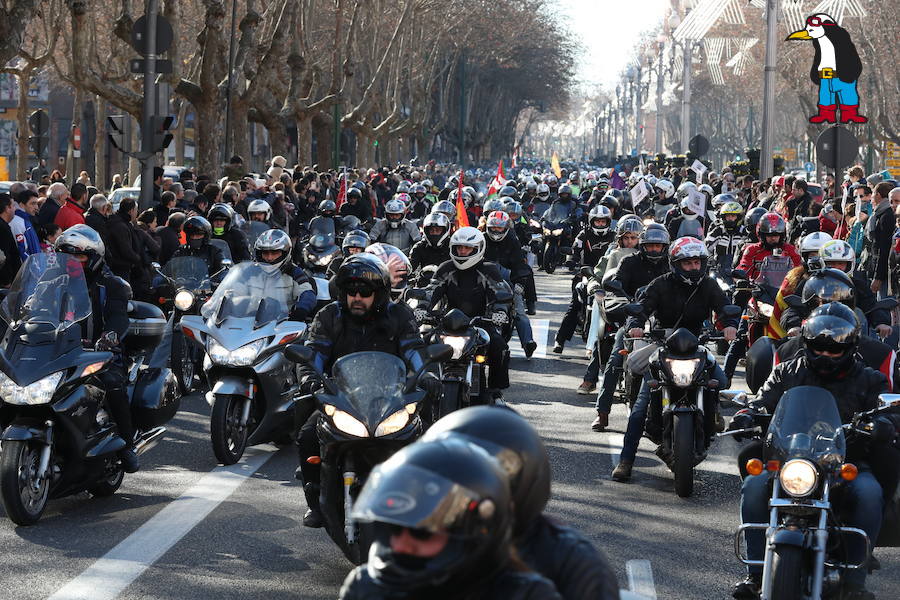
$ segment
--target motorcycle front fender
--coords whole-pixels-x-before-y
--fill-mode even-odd
[[[46,444],[50,443],[47,428],[37,426],[32,422],[14,422],[5,429],[0,436],[0,441],[29,441],[33,440]]]
[[[782,528],[775,531],[772,537],[770,544],[775,545],[793,546],[802,548],[806,546],[805,542],[806,537],[802,531]]]
[[[248,379],[244,377],[232,376],[225,376],[216,381],[211,392],[213,396],[225,395],[234,396],[251,397],[251,392],[252,382]]]

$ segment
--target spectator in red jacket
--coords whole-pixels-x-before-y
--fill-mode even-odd
[[[830,203],[826,203],[820,212],[819,219],[819,231],[830,234],[834,239],[837,227],[841,220],[841,213]]]
[[[55,223],[65,230],[76,224],[85,224],[84,213],[86,209],[87,190],[86,186],[80,183],[75,183],[72,187],[70,196],[59,210],[54,220]]]

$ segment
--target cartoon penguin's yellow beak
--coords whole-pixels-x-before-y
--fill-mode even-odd
[[[811,40],[813,39],[807,31],[805,29],[797,31],[790,34],[785,40]]]

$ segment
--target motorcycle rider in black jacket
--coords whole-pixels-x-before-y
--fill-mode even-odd
[[[573,244],[573,266],[588,266],[593,269],[604,255],[615,238],[615,231],[611,228],[612,216],[611,211],[605,206],[598,204],[589,211],[588,218],[588,225],[577,235]],[[573,278],[571,300],[555,338],[553,352],[559,354],[563,352],[564,346],[572,337],[577,326],[579,318],[584,309],[579,286],[583,286],[581,279],[582,275],[578,272]]]
[[[424,441],[460,436],[481,447],[499,461],[507,472],[515,511],[514,538],[518,554],[529,567],[552,581],[564,600],[596,599],[610,600],[619,598],[619,589],[615,574],[602,552],[598,550],[578,531],[557,523],[543,513],[550,496],[551,467],[546,449],[537,431],[523,418],[512,410],[498,410],[492,407],[469,407],[454,412],[434,424],[423,437]],[[516,460],[504,460],[508,456],[514,456]]]
[[[251,260],[248,240],[245,233],[238,228],[233,226],[234,220],[234,211],[228,204],[220,203],[214,205],[210,210],[207,217],[212,227],[212,239],[224,240],[228,245],[233,263],[237,263]]]
[[[737,332],[738,320],[723,316],[722,309],[729,304],[729,299],[714,280],[707,275],[708,250],[701,240],[691,237],[682,237],[672,243],[669,251],[671,272],[654,280],[638,300],[646,317],[656,317],[655,327],[662,329],[684,327],[697,336],[701,334],[706,321],[710,319],[710,313],[715,310],[724,326],[723,335],[727,341],[733,340]],[[643,431],[650,400],[649,373],[645,373],[644,381],[630,415],[619,462],[612,475],[616,481],[626,481],[630,478],[633,463]],[[643,327],[645,319],[641,317],[629,317],[624,326],[630,337],[641,337],[644,333]],[[717,362],[713,368],[712,377],[726,387],[728,380]],[[710,420],[719,416],[714,406],[704,408],[705,415]],[[714,424],[708,421],[705,428],[708,432]]]
[[[424,346],[411,310],[405,304],[395,303],[390,300],[391,283],[387,268],[380,259],[369,253],[361,253],[345,259],[334,280],[339,298],[317,312],[308,330],[306,345],[316,352],[316,366],[329,375],[333,363],[340,357],[357,352],[376,351],[392,354],[404,359],[413,371],[423,364],[417,350]],[[313,400],[309,399],[298,403],[295,412],[295,424],[299,430],[298,440],[300,467],[308,509],[304,518],[304,526],[321,528],[323,521],[319,508],[319,465],[308,463],[306,459],[320,453],[316,429],[319,415]],[[322,386],[314,369],[308,366],[300,366],[300,392],[306,396]],[[430,398],[436,397],[441,391],[440,380],[424,377],[422,383]],[[423,403],[423,413],[428,414],[427,403]]]
[[[415,273],[427,266],[438,266],[450,259],[449,241],[451,229],[450,219],[442,213],[430,213],[423,219],[423,228],[424,234],[422,239],[415,243],[410,251],[409,257],[411,268],[411,273]]]
[[[670,240],[667,230],[661,224],[651,224],[641,232],[638,242],[639,253],[623,258],[614,278],[621,283],[625,294],[633,299],[640,288],[645,287],[656,278],[669,272],[667,253]],[[603,431],[608,424],[608,418],[624,360],[620,351],[624,349],[626,330],[623,326],[616,334],[612,350],[606,362],[603,373],[603,379],[596,401],[597,418],[591,423],[592,431]]]
[[[879,393],[886,391],[886,380],[882,374],[866,366],[856,355],[860,331],[858,320],[849,308],[836,301],[818,307],[802,325],[803,353],[775,367],[760,392],[754,407],[772,414],[785,391],[798,386],[814,386],[824,388],[834,396],[843,422],[848,424],[855,413],[876,408]],[[841,513],[842,525],[863,529],[874,544],[881,526],[884,502],[882,485],[873,473],[881,467],[879,451],[866,449],[865,444],[855,444],[851,437],[848,441],[847,460],[859,467],[858,477],[844,485]],[[742,489],[741,517],[743,522],[768,522],[771,473],[745,477]],[[840,597],[847,600],[872,600],[875,596],[865,589],[867,547],[857,536],[844,536],[848,563],[864,563],[863,568],[846,570],[843,575],[844,594]],[[762,568],[749,565],[747,578],[734,586],[733,596],[740,600],[754,600],[759,598]],[[750,530],[746,531],[747,559],[761,560],[764,554],[765,538],[763,531]],[[757,424],[750,411],[742,410],[735,414],[729,429],[753,428]]]
[[[353,518],[371,524],[375,538],[369,552],[369,562],[354,569],[345,579],[339,598],[344,600],[562,600],[552,582],[529,570],[515,555],[513,540],[514,512],[507,474],[496,461],[464,436],[453,435],[408,445],[376,468],[360,493],[352,512]]]
[[[209,242],[212,235],[212,228],[208,220],[199,216],[194,216],[187,219],[182,227],[188,244],[180,247],[173,255],[172,259],[189,256],[202,258],[206,263],[208,268],[208,274],[212,279],[215,275],[219,280],[223,275],[222,271],[224,258],[221,250]]]
[[[104,261],[105,247],[98,233],[85,224],[76,224],[59,235],[54,244],[56,252],[70,255],[82,263],[92,308],[91,323],[83,322],[83,341],[98,351],[112,352],[113,357],[108,366],[100,375],[106,392],[105,398],[110,415],[116,423],[119,435],[127,444],[119,453],[123,468],[128,474],[139,470],[139,461],[134,449],[134,431],[127,389],[127,379],[121,344],[129,328],[128,304],[132,296],[131,288],[126,281],[114,275]]]

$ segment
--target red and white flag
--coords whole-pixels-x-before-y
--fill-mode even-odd
[[[342,174],[341,179],[341,183],[339,191],[336,202],[336,208],[340,209],[341,205],[346,201],[347,195],[347,176],[346,167],[345,167]]]
[[[463,195],[462,191],[464,186],[464,173],[461,169],[459,176],[456,205],[456,213],[457,228],[466,227],[470,226],[465,204],[463,200]]]
[[[491,182],[488,188],[487,193],[487,198],[494,194],[498,193],[501,188],[505,185],[506,180],[504,176],[503,169],[503,162],[501,158],[498,166],[498,170],[496,175]]]

